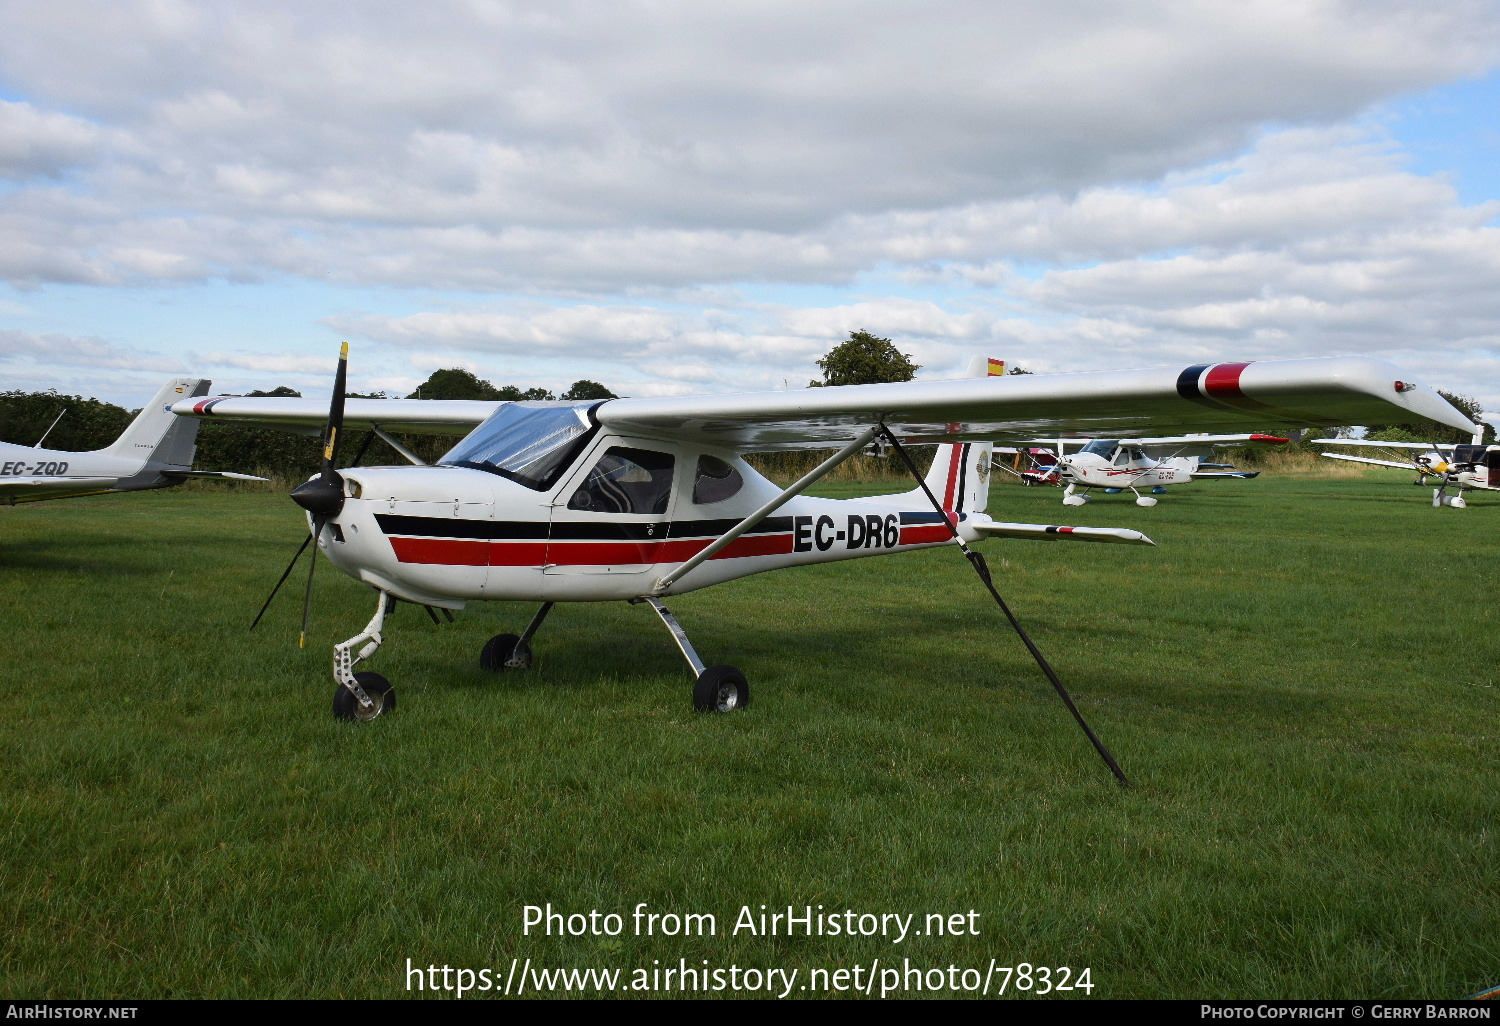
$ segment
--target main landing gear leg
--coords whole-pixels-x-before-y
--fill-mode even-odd
[[[363,721],[371,720],[396,707],[396,695],[389,681],[380,674],[369,672],[353,673],[353,665],[372,656],[382,644],[381,631],[385,617],[394,605],[394,598],[377,589],[377,608],[375,614],[360,634],[334,647],[333,672],[338,685],[333,700],[333,713],[336,719]],[[363,644],[357,655],[351,655],[353,648]]]
[[[1142,494],[1133,486],[1129,489],[1134,493],[1136,497],[1135,501],[1137,505],[1145,507],[1155,506],[1158,500],[1154,497],[1140,495]]]
[[[675,617],[656,597],[643,597],[631,601],[648,603],[655,611],[669,631],[696,678],[693,691],[694,708],[701,712],[727,712],[747,706],[750,698],[748,684],[743,674],[736,667],[725,665],[705,666]]]
[[[488,641],[481,652],[480,661],[481,668],[488,671],[498,671],[506,669],[525,670],[533,668],[534,658],[530,646],[530,642],[554,605],[551,601],[542,604],[520,637],[510,634],[497,635]]]

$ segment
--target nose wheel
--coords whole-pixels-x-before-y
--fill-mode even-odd
[[[341,684],[337,687],[333,697],[333,716],[342,721],[368,722],[396,708],[396,694],[393,687],[385,677],[373,672],[361,672],[353,675],[369,702],[368,706],[362,705],[353,690]]]

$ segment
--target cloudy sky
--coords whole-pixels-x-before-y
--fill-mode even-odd
[[[892,337],[934,377],[954,376],[973,352],[1002,357],[1040,372],[1350,353],[1377,354],[1500,412],[1500,5],[1494,0],[1070,0],[756,1],[428,0],[419,4],[253,0],[0,0],[0,388],[52,388],[137,406],[167,373],[198,372],[227,392],[285,384],[324,395],[339,339],[352,342],[354,387],[405,393],[439,366],[465,366],[498,383],[557,388],[587,376],[633,396],[800,386],[816,373],[814,361],[854,328]]]

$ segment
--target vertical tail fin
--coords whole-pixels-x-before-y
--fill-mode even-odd
[[[171,412],[172,404],[183,399],[205,395],[211,383],[207,379],[176,378],[167,382],[141,410],[115,442],[98,451],[102,454],[147,460],[172,466],[190,467],[196,450],[196,436],[200,421],[178,417]]]
[[[950,513],[979,512],[986,510],[989,492],[992,442],[983,442],[940,444],[925,480],[928,487]],[[976,356],[971,359],[966,376],[971,377],[1002,376],[1005,372],[1005,361]]]

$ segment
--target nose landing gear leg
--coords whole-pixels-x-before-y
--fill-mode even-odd
[[[340,720],[369,721],[396,707],[396,695],[389,681],[380,674],[369,672],[353,673],[353,665],[370,657],[382,644],[381,631],[385,617],[394,604],[394,598],[377,589],[377,608],[375,614],[360,634],[334,647],[333,672],[338,685],[333,700],[333,715]],[[359,644],[364,644],[357,655],[351,655],[352,650]]]
[[[1063,499],[1063,504],[1071,506],[1079,506],[1083,505],[1089,501],[1088,495],[1075,493],[1076,485],[1072,483],[1067,485]]]

